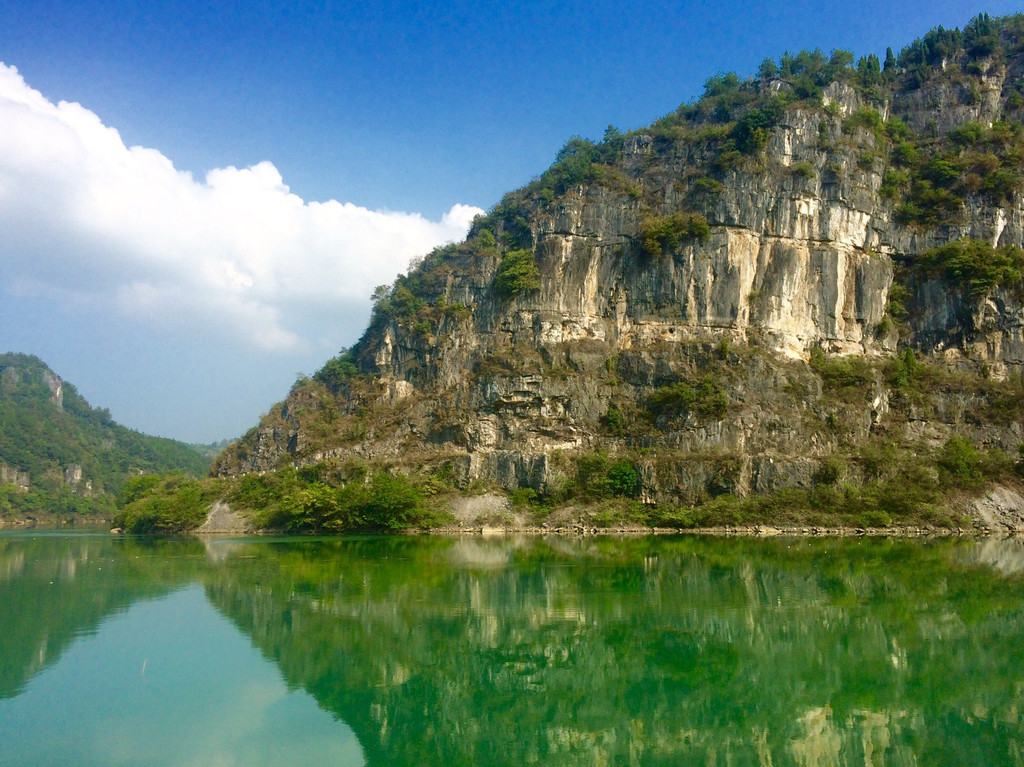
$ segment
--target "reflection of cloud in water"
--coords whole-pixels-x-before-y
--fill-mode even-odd
[[[977,543],[977,545],[966,550],[962,559],[965,564],[979,564],[988,566],[1006,576],[1017,575],[1024,573],[1024,538],[1015,536],[1006,538],[987,538]]]
[[[839,756],[842,745],[842,738],[831,716],[831,708],[827,706],[808,710],[798,720],[801,736],[790,743],[790,750],[797,764],[806,766],[827,767],[840,765]]]
[[[504,534],[494,537],[459,537],[447,552],[449,559],[453,564],[488,569],[505,567],[509,564],[515,552],[535,548],[539,539],[532,535],[515,534],[511,535]],[[572,554],[579,554],[575,550]]]
[[[265,680],[226,690],[218,706],[214,701],[195,716],[188,731],[177,733],[167,745],[169,753],[176,753],[175,762],[185,767],[248,767],[252,765],[281,765],[294,763],[289,757],[300,748],[305,762],[361,766],[364,762],[358,743],[351,734],[342,738],[321,727],[302,724],[302,719],[314,719],[327,716],[304,692],[289,692],[277,681]],[[133,734],[127,727],[109,742],[119,744],[112,763],[131,763],[133,756],[152,752],[153,732],[147,729]],[[275,733],[277,737],[268,739],[267,732]]]
[[[133,604],[126,612],[105,620],[96,632],[75,642],[57,663],[36,676],[21,695],[0,702],[0,762],[14,764],[145,765],[250,767],[298,764],[364,765],[362,749],[351,728],[323,709],[303,690],[289,689],[276,666],[261,656],[228,620],[210,606],[201,587],[189,586],[157,600]]]

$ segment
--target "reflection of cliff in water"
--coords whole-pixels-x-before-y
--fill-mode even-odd
[[[190,568],[182,555],[201,552],[196,541],[140,540],[102,535],[52,535],[44,534],[5,535],[0,538],[0,699],[15,696],[34,675],[56,662],[77,637],[93,633],[106,617],[125,610],[139,600],[161,596],[187,580],[189,568],[193,579],[197,572],[194,559]],[[172,548],[176,556],[172,560],[165,555]]]
[[[1020,540],[957,541],[674,539],[390,539],[257,541],[141,541],[103,536],[2,536],[0,548],[0,697],[8,697],[108,616],[199,579],[211,599],[279,667],[290,685],[307,689],[323,707],[354,727],[371,764],[845,764],[1022,764],[1024,673],[1018,667],[1024,554]]]
[[[252,544],[243,567],[230,562],[209,571],[206,593],[281,669],[290,685],[300,685],[357,731],[370,764],[860,764],[1020,763],[1024,674],[1017,666],[1022,607],[1020,574],[997,564],[1013,554],[1014,541],[686,540],[399,539]]]
[[[1024,573],[1024,537],[1015,536],[1006,538],[995,538],[983,539],[976,545],[966,550],[962,561],[966,564],[974,564],[989,567],[1007,576],[1018,576]]]

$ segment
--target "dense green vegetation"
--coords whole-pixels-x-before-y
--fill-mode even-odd
[[[1015,246],[994,247],[989,243],[977,240],[958,240],[923,252],[913,263],[913,268],[926,274],[943,278],[948,284],[968,298],[976,300],[988,294],[993,287],[999,286],[1020,294],[1024,286],[1024,251]]]
[[[287,468],[271,473],[228,479],[194,479],[179,475],[137,477],[128,482],[120,500],[123,507],[114,521],[130,533],[168,532],[193,529],[203,522],[212,503],[225,499],[233,509],[249,516],[258,527],[289,532],[378,532],[430,526],[445,521],[446,515],[437,509],[434,496],[454,493],[454,488],[442,474],[410,476],[384,471],[371,471],[363,462],[351,461],[343,465],[329,462],[301,469]]]
[[[114,524],[129,532],[138,533],[165,533],[193,529],[203,523],[212,503],[219,499],[215,483],[201,480],[179,473],[166,475],[146,475],[129,478],[124,486],[119,500],[122,507],[114,517]]]
[[[678,382],[672,385],[659,388],[648,397],[646,405],[649,412],[655,418],[663,418],[669,420],[684,418],[691,414],[699,419],[722,420],[728,408],[728,395],[709,377],[705,377],[695,386],[685,382]]]
[[[390,531],[428,525],[435,518],[424,504],[426,495],[437,490],[422,481],[415,483],[404,475],[379,472],[369,475],[359,470],[345,482],[338,482],[336,474],[315,467],[312,471],[276,476],[268,483],[261,477],[244,477],[230,496],[238,506],[255,508],[265,526],[292,531]]]
[[[597,144],[578,136],[571,138],[556,155],[555,163],[544,172],[537,183],[539,196],[550,201],[556,195],[564,194],[574,186],[587,182],[608,182],[613,175],[611,167],[620,158],[623,141],[622,133],[610,125],[601,144]]]
[[[148,436],[114,423],[108,410],[92,408],[70,383],[62,382],[36,357],[20,354],[4,354],[0,356],[0,464],[29,476],[29,488],[26,492],[11,484],[0,486],[0,516],[73,517],[77,515],[111,516],[126,478],[136,474],[182,470],[198,475],[206,473],[210,461],[190,446],[172,440]],[[73,482],[72,467],[81,467],[81,482]]]
[[[533,252],[527,249],[519,249],[506,252],[502,257],[494,279],[495,288],[499,295],[510,299],[521,293],[540,289],[540,274],[536,265]]]
[[[641,223],[640,232],[641,247],[646,254],[656,257],[675,250],[688,240],[706,240],[711,232],[706,217],[697,213],[676,213],[659,217],[646,216]]]
[[[975,122],[967,122],[953,129],[943,137],[907,135],[894,141],[892,152],[892,165],[886,176],[886,194],[897,199],[902,198],[895,211],[897,222],[928,227],[956,223],[961,220],[964,203],[972,197],[979,196],[994,204],[1009,202],[1020,188],[1024,173],[1024,128],[1017,122],[996,122],[990,128]]]
[[[821,377],[824,387],[828,390],[835,390],[839,391],[853,387],[861,387],[871,382],[874,377],[874,370],[871,364],[862,357],[854,356],[847,356],[835,358],[827,358],[821,348],[816,347],[811,350],[809,364],[811,368]]]
[[[342,383],[358,375],[357,358],[354,350],[343,349],[339,354],[326,362],[313,376],[314,380],[334,389]]]

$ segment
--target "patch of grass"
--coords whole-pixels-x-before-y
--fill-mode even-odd
[[[696,192],[712,196],[717,196],[722,194],[725,190],[725,185],[718,181],[709,177],[703,176],[698,178],[694,182],[693,187]]]
[[[873,108],[864,106],[855,111],[844,121],[843,130],[847,133],[852,133],[857,129],[866,129],[875,135],[876,141],[880,144],[886,140],[885,123],[880,113]]]
[[[623,410],[618,407],[614,404],[610,404],[606,413],[601,419],[601,425],[609,434],[620,436],[624,434],[626,423],[626,417]]]
[[[614,498],[634,498],[640,495],[641,481],[639,470],[632,460],[625,458],[614,460],[603,452],[581,454],[575,457],[575,477],[562,491],[564,496],[582,500],[588,500]]]
[[[807,179],[812,178],[816,175],[816,170],[813,164],[805,161],[794,164],[791,168],[791,172],[795,176]]]
[[[311,378],[316,381],[325,385],[330,389],[335,390],[344,382],[358,375],[359,371],[356,353],[353,349],[343,348],[339,354],[326,362]]]
[[[835,485],[842,479],[846,472],[846,465],[844,461],[837,456],[830,456],[820,462],[818,467],[811,478],[816,485]]]

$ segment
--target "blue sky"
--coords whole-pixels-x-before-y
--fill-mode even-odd
[[[462,234],[471,215],[541,172],[570,135],[599,138],[609,123],[623,130],[640,127],[699,95],[706,78],[721,71],[751,75],[764,57],[814,47],[883,55],[887,45],[897,50],[935,25],[962,26],[980,10],[999,15],[1020,11],[1019,3],[912,2],[549,2],[428,4],[407,2],[182,3],[17,0],[0,5],[0,230],[0,349],[35,353],[121,422],[140,430],[197,442],[237,436],[286,393],[297,373],[310,373],[364,330],[373,285],[391,281],[413,256]]]

